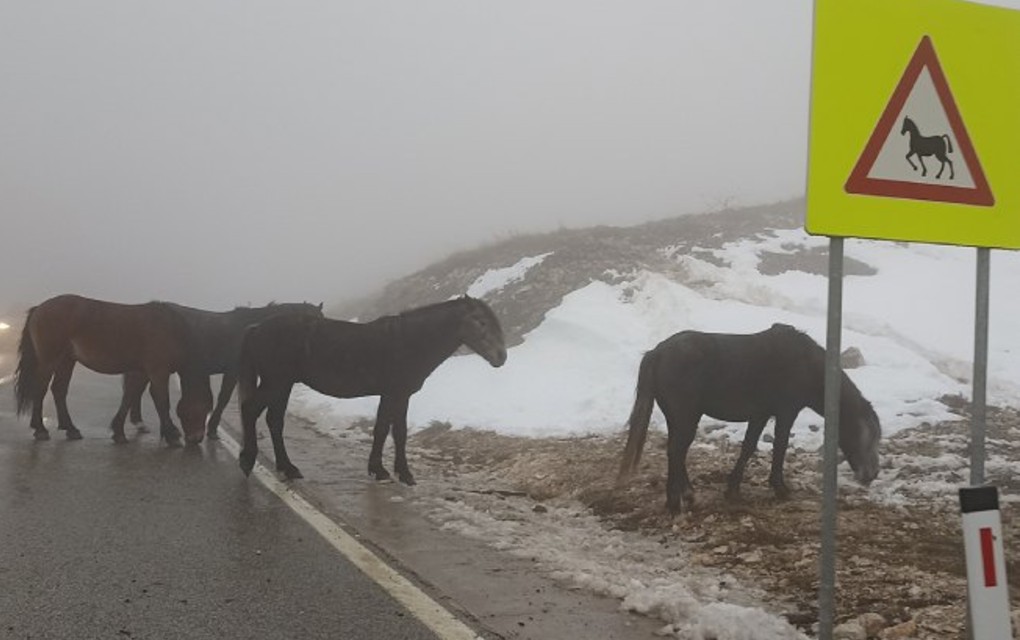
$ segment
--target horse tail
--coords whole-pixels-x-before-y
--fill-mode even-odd
[[[947,146],[947,150],[949,153],[953,153],[954,151],[952,143],[950,137],[946,134],[942,134],[942,136],[941,137],[945,139]]]
[[[628,437],[620,467],[618,478],[618,483],[624,481],[636,468],[639,462],[646,438],[649,424],[654,405],[655,366],[657,365],[659,354],[657,350],[652,350],[645,353],[640,364],[634,404],[628,422],[629,426]]]
[[[39,380],[39,362],[34,343],[30,333],[30,323],[35,307],[29,310],[23,327],[18,349],[19,359],[15,374],[14,390],[16,399],[17,415],[21,415],[29,411],[38,392]]]

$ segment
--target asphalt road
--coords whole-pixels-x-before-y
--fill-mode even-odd
[[[206,443],[194,448],[170,449],[159,443],[156,433],[135,434],[129,426],[129,444],[113,445],[106,425],[119,395],[119,380],[77,368],[73,382],[69,408],[85,440],[68,442],[52,427],[53,441],[34,442],[26,417],[15,419],[11,384],[0,385],[0,638],[154,638],[261,638],[426,639],[437,637],[349,562],[260,483],[243,478],[234,459],[220,444]]]

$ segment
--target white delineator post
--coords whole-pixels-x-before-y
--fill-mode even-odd
[[[959,489],[967,573],[971,636],[973,640],[1002,640],[1012,638],[1008,586],[1006,575],[997,487],[992,486],[964,488]]]

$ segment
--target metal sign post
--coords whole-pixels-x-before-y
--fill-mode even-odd
[[[825,371],[825,419],[823,449],[823,470],[819,607],[819,640],[832,640],[835,613],[835,575],[837,508],[837,453],[839,430],[841,386],[841,368],[840,364],[842,311],[843,257],[844,238],[831,236],[829,250],[828,303]]]
[[[987,364],[988,356],[990,270],[990,248],[977,248],[975,327],[975,347],[973,369],[972,411],[970,484],[974,487],[984,484],[986,415]]]
[[[1015,179],[1020,133],[1016,117],[1020,102],[1020,11],[957,0],[815,0],[810,112],[806,231],[830,238],[828,333],[826,355],[824,461],[819,606],[820,639],[832,640],[835,580],[836,476],[841,369],[839,365],[842,294],[843,238],[852,237],[978,247],[974,374],[972,405],[971,486],[984,484],[990,248],[1020,249],[1020,181]]]

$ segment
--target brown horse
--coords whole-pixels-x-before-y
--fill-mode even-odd
[[[244,439],[239,463],[246,476],[253,468],[257,453],[256,422],[264,410],[274,448],[277,469],[288,478],[301,478],[300,470],[290,462],[283,441],[284,416],[292,386],[298,381],[324,394],[340,398],[380,395],[368,470],[378,481],[391,478],[382,463],[382,448],[392,426],[395,449],[395,470],[401,482],[410,485],[416,484],[406,461],[407,413],[410,396],[417,392],[431,373],[464,344],[495,367],[503,365],[507,356],[503,333],[497,317],[485,302],[465,296],[364,323],[349,322],[296,315],[276,316],[247,330],[242,343],[238,381]]]
[[[188,443],[202,441],[205,417],[212,403],[208,375],[194,369],[195,347],[184,320],[168,304],[160,302],[130,305],[99,301],[75,295],[59,295],[29,310],[21,337],[15,387],[18,415],[32,408],[31,425],[36,440],[49,440],[49,434],[42,421],[42,405],[48,386],[52,392],[58,415],[58,429],[65,430],[69,441],[82,438],[68,411],[66,398],[74,366],[78,362],[97,372],[108,374],[143,372],[151,382],[151,394],[159,415],[161,436],[172,446],[179,445],[181,435],[169,413],[169,376],[176,372],[181,377],[182,396],[177,408]],[[111,424],[116,442],[124,442],[123,419],[127,405],[122,401],[122,410]]]
[[[237,377],[237,362],[240,352],[242,337],[246,328],[276,315],[296,313],[322,317],[322,304],[298,303],[274,303],[261,307],[237,307],[231,311],[219,312],[209,311],[170,303],[165,303],[181,317],[199,350],[200,358],[196,363],[196,368],[208,374],[223,374],[215,406],[209,415],[206,428],[206,436],[211,439],[217,439],[219,422],[236,385]],[[129,373],[124,375],[123,391],[130,408],[131,423],[138,425],[142,423],[141,410],[141,399],[149,380],[143,373]],[[114,418],[123,424],[123,415]]]

